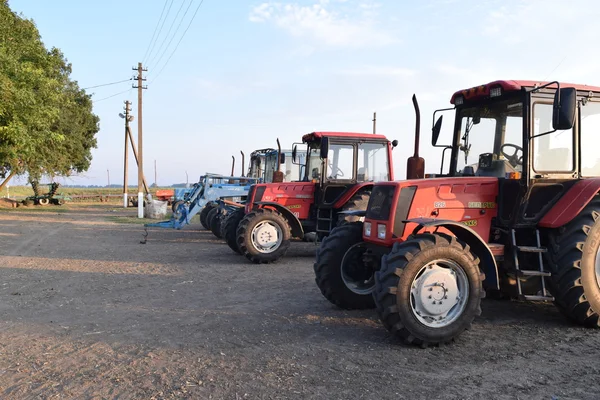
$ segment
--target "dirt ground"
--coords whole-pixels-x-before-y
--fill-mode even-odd
[[[597,399],[600,395],[600,332],[571,325],[550,305],[485,300],[482,317],[455,344],[426,350],[402,345],[382,328],[373,311],[348,312],[337,309],[322,297],[314,282],[312,267],[315,244],[295,244],[286,260],[266,267],[249,264],[196,223],[179,231],[151,228],[146,244],[142,244],[143,225],[122,222],[137,212],[108,205],[75,206],[0,210],[0,398],[152,399],[174,398],[217,399]]]

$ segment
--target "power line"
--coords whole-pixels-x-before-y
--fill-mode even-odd
[[[168,8],[164,18],[160,27],[157,36],[156,34],[156,39],[152,47],[152,48],[148,54],[148,58],[150,58],[152,54],[154,47],[159,38],[162,31],[163,26],[166,21],[168,16],[174,0],[171,0],[171,1]]]
[[[93,100],[93,103],[96,103],[107,99],[112,98],[119,95],[126,93],[131,90],[129,89],[126,90],[118,93],[117,93],[107,97],[102,98],[97,100]]]
[[[132,78],[124,80],[115,82],[103,84],[98,85],[84,88],[81,90],[84,90],[96,88],[106,86],[113,85],[121,83],[130,81],[131,79]]]
[[[189,23],[178,42],[174,49],[163,66],[159,71],[157,74],[150,83],[154,82],[165,68],[178,48],[180,44],[185,36],[191,25],[194,20],[196,15],[204,1],[205,0],[201,0],[192,17]]]
[[[168,0],[165,0],[165,2],[158,21],[156,25],[149,44],[144,55],[142,59],[143,61],[144,62],[152,44],[156,34],[159,25],[161,21],[168,2]]]
[[[171,22],[170,26],[157,51],[153,58],[148,60],[147,63],[148,65],[152,63],[160,53],[162,49],[164,44],[168,38],[177,19],[184,5],[186,0],[182,0],[181,4],[172,22]],[[175,35],[185,17],[185,13],[179,23],[178,27],[174,34]],[[160,56],[161,59],[166,51],[167,51],[168,45]],[[194,1],[190,0],[190,5]],[[190,7],[188,4],[188,9]],[[187,14],[187,9],[186,12]]]
[[[190,0],[190,2],[181,19],[175,31],[169,41],[163,52],[160,56],[156,62],[155,66],[159,65],[164,56],[167,52],[173,40],[179,31],[180,28],[186,16],[194,1],[195,0]],[[182,4],[182,7],[185,2],[185,0]]]

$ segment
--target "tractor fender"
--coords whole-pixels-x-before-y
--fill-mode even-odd
[[[363,183],[357,184],[353,186],[343,193],[342,196],[337,199],[334,203],[333,208],[335,209],[339,209],[343,207],[356,193],[365,189],[369,189],[373,187],[374,183],[372,182],[365,182]]]
[[[539,222],[539,226],[545,228],[557,228],[565,225],[572,221],[587,205],[600,190],[600,178],[594,178],[592,179],[584,179],[577,182],[564,194]]]
[[[272,208],[276,210],[282,214],[289,224],[291,229],[292,237],[300,238],[301,240],[304,236],[304,233],[302,225],[298,218],[287,208],[279,203],[273,202],[261,202],[254,202],[253,205],[257,205],[261,208]]]
[[[473,252],[479,257],[482,271],[485,275],[485,286],[489,289],[500,289],[497,263],[491,250],[485,241],[473,230],[469,227],[461,223],[450,220],[444,220],[425,218],[418,218],[402,221],[405,223],[413,222],[419,225],[413,230],[412,235],[416,234],[424,228],[437,227],[442,227],[448,230],[458,238],[468,244]]]

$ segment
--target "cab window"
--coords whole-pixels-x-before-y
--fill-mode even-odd
[[[553,107],[552,103],[544,103],[536,102],[533,107],[533,168],[537,172],[570,172],[574,170],[574,159],[573,154],[574,142],[573,129],[565,130],[560,130],[538,137],[534,136],[552,131],[552,125]]]
[[[582,175],[586,177],[595,177],[600,176],[600,153],[597,151],[600,143],[600,102],[588,102],[581,107],[581,120],[580,124],[581,130],[581,161]]]
[[[328,151],[327,164],[327,180],[351,180],[355,177],[353,175],[354,165],[354,146],[350,144],[344,144],[330,143]]]
[[[372,182],[385,181],[389,180],[388,147],[386,143],[362,143],[358,145],[357,172],[357,182]]]

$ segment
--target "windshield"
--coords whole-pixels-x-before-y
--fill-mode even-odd
[[[471,175],[505,177],[508,172],[522,172],[523,139],[522,130],[522,103],[508,100],[458,110],[460,143],[458,152],[457,169],[459,175]]]

